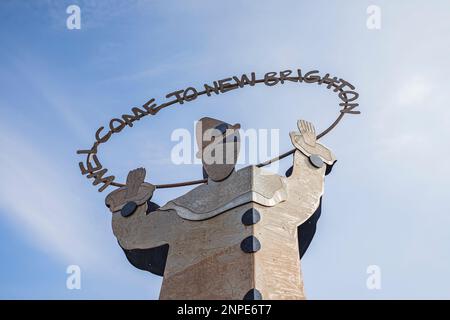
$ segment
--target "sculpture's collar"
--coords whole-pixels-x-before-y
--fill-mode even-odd
[[[254,202],[266,206],[273,206],[287,199],[287,192],[285,178],[269,172],[255,166],[249,166],[231,174],[228,178],[220,182],[208,181],[208,183],[197,187],[180,197],[170,201],[158,210],[175,210],[180,217],[189,220],[204,220],[215,216],[236,207],[250,202]]]

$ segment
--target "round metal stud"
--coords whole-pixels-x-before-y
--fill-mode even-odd
[[[252,236],[250,236],[246,238],[241,242],[241,250],[246,253],[253,253],[258,251],[261,249],[261,245],[259,241],[256,237]]]
[[[241,220],[243,224],[247,226],[255,224],[260,221],[261,217],[260,218],[260,214],[257,209],[251,208],[250,208],[242,215],[242,219]]]
[[[132,215],[136,210],[137,209],[137,205],[135,202],[131,201],[129,202],[128,202],[123,206],[121,210],[121,214],[123,217],[127,217]]]
[[[258,289],[254,288],[250,290],[245,294],[243,300],[262,300],[262,295]]]
[[[309,157],[310,164],[311,163],[314,167],[318,168],[321,168],[324,164],[323,160],[318,155],[314,154]]]

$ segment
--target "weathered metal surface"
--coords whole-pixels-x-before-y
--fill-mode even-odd
[[[304,299],[303,279],[300,269],[299,251],[302,255],[311,241],[315,228],[314,214],[319,210],[324,186],[324,177],[328,166],[318,168],[311,163],[310,156],[297,149],[293,156],[293,166],[289,177],[283,177],[273,174],[267,174],[259,168],[252,166],[239,170],[220,182],[209,180],[207,185],[199,186],[181,197],[171,201],[160,209],[152,210],[149,215],[147,202],[139,206],[131,216],[125,218],[117,211],[112,214],[112,227],[121,247],[125,250],[145,250],[169,244],[163,282],[160,295],[160,299],[241,299],[246,296],[255,298],[259,295],[265,299]],[[258,220],[254,215],[256,211],[261,218],[257,223],[249,224],[243,221],[246,212],[252,212],[251,222]],[[304,237],[297,233],[305,231]],[[300,227],[306,221],[308,226]]]
[[[120,188],[108,194],[105,200],[106,206],[113,212],[121,210],[127,203],[131,202],[135,202],[139,206],[144,204],[148,200],[152,197],[155,188],[152,184],[144,182],[146,172],[144,168],[139,168],[134,170],[130,171],[127,177],[127,182],[126,186]]]
[[[199,151],[197,155],[202,161],[203,167],[209,179],[216,181],[221,181],[228,177],[233,172],[239,155],[240,145],[239,124],[232,125],[216,119],[206,117],[199,120],[196,125],[196,139]]]
[[[285,178],[271,173],[261,168],[253,166],[249,166],[231,174],[227,179],[221,182],[210,181],[206,184],[197,187],[180,197],[170,201],[165,205],[160,208],[160,210],[175,210],[182,217],[189,220],[201,220],[208,219],[235,207],[251,202],[259,203],[265,206],[273,206],[287,199],[286,184]]]

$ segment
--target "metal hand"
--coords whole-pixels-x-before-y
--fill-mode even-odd
[[[146,171],[145,168],[137,168],[137,169],[130,171],[127,177],[127,179],[126,183],[127,189],[126,198],[129,198],[134,196],[138,194],[139,188],[144,181],[146,175]]]
[[[310,122],[303,120],[298,120],[297,125],[303,138],[306,143],[307,144],[313,147],[316,145],[316,136],[315,129],[314,125]]]

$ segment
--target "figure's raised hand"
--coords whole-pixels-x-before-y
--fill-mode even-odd
[[[297,125],[304,140],[306,144],[307,144],[313,147],[316,145],[316,136],[315,129],[314,125],[310,122],[303,120],[297,120]]]
[[[290,132],[291,141],[296,148],[298,150],[302,153],[307,156],[316,155],[320,157],[326,164],[331,165],[336,161],[336,159],[332,152],[326,147],[317,141],[317,139],[314,125],[310,122],[305,120],[298,120],[297,125],[300,132],[295,132],[297,131]]]
[[[145,180],[146,172],[145,168],[138,168],[130,171],[127,177],[126,185],[127,187],[126,198],[130,198],[138,194],[139,188],[144,181]]]

